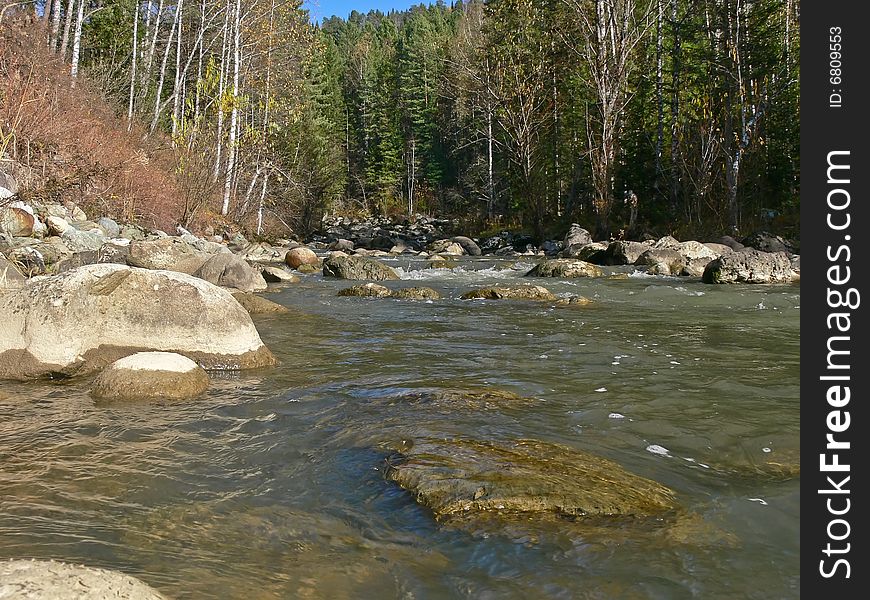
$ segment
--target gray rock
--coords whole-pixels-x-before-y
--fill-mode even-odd
[[[16,600],[167,600],[167,598],[138,579],[119,572],[70,564],[49,560],[11,560],[0,562],[0,597]]]
[[[260,272],[251,266],[243,259],[231,253],[220,253],[213,255],[205,261],[201,267],[195,271],[193,275],[218,286],[236,289],[243,292],[264,291],[268,286]]]
[[[736,283],[789,283],[798,279],[798,275],[792,268],[789,255],[783,252],[777,253],[768,253],[753,249],[747,249],[740,252],[734,252],[712,261],[708,264],[703,274],[703,282],[713,284]]]
[[[323,262],[323,276],[352,280],[384,281],[401,279],[397,273],[390,267],[373,259],[365,257],[332,255]]]
[[[288,308],[282,305],[256,295],[252,293],[237,292],[232,294],[235,299],[247,310],[249,314],[255,315],[268,314],[282,314],[290,312]]]
[[[128,265],[142,268],[156,270],[167,270],[190,274],[195,273],[212,255],[198,251],[178,238],[167,238],[147,241],[131,241],[128,259]]]
[[[516,286],[497,286],[473,290],[462,295],[461,299],[465,300],[474,299],[485,299],[489,300],[506,299],[531,300],[542,301],[555,301],[556,297],[548,290],[542,286],[528,285],[518,285]]]
[[[733,251],[738,252],[744,249],[745,247],[744,245],[736,240],[732,237],[726,235],[719,238],[718,243],[726,246],[730,247]]]
[[[72,252],[93,251],[98,250],[107,241],[105,235],[98,230],[84,231],[71,227],[64,231],[61,237],[64,243]]]
[[[527,277],[554,277],[567,278],[590,277],[598,277],[603,276],[602,270],[598,267],[590,263],[579,260],[569,259],[555,259],[543,261],[526,273]]]
[[[651,244],[629,241],[618,240],[610,243],[602,258],[604,264],[611,265],[631,265],[635,264],[640,255],[651,248]]]
[[[345,239],[338,239],[327,247],[328,250],[335,251],[352,252],[355,248],[354,244],[352,241]]]
[[[152,350],[179,353],[210,369],[243,369],[275,364],[275,358],[262,342],[248,314],[228,292],[205,281],[180,273],[139,269],[117,264],[95,264],[81,267],[60,275],[30,281],[22,288],[0,296],[0,375],[0,379],[27,379],[56,375],[90,374],[122,357],[141,351]]]
[[[651,248],[639,256],[634,265],[656,267],[655,269],[651,269],[652,274],[665,275],[680,275],[686,264],[686,259],[678,250],[671,247],[665,247],[661,248]]]
[[[26,277],[21,273],[15,264],[8,260],[0,253],[0,290],[16,289],[22,287],[26,281]]]
[[[574,247],[578,250],[584,246],[593,243],[592,237],[589,231],[579,225],[580,224],[572,223],[564,239],[564,246],[566,249],[570,249]]]
[[[473,256],[482,256],[482,251],[478,244],[468,237],[462,236],[454,236],[452,241],[460,245],[466,254]]]
[[[414,287],[395,290],[392,292],[391,297],[399,299],[416,300],[437,300],[441,298],[441,295],[434,289],[427,287]]]
[[[270,266],[262,268],[261,273],[264,279],[268,283],[298,283],[300,278],[284,268]]]
[[[782,252],[786,252],[792,254],[796,254],[796,249],[792,243],[779,236],[764,231],[751,234],[742,240],[742,244],[747,247],[753,248],[763,252],[773,253]]]
[[[341,290],[337,295],[341,297],[365,297],[386,298],[391,296],[391,290],[381,285],[373,283],[365,283]]]
[[[110,218],[106,217],[101,217],[97,222],[97,224],[105,233],[108,238],[116,238],[120,236],[121,229],[117,222]]]

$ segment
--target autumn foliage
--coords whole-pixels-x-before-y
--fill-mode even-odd
[[[173,175],[174,151],[166,140],[154,135],[146,139],[143,130],[136,123],[129,132],[127,124],[88,82],[80,77],[73,85],[68,66],[44,47],[45,33],[32,16],[15,19],[6,18],[0,30],[0,157],[12,158],[29,169],[21,193],[21,198],[54,202],[73,201],[83,207],[88,214],[109,216],[123,222],[133,222],[172,231],[184,216],[184,193]]]

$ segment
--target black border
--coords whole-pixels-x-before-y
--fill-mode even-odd
[[[870,111],[866,82],[870,65],[870,23],[863,17],[865,2],[809,0],[801,3],[801,275],[801,451],[804,470],[801,482],[801,589],[806,598],[850,599],[867,597],[868,589],[864,583],[870,568],[865,562],[868,537],[864,515],[870,508],[859,488],[867,489],[866,446],[862,444],[864,432],[869,432],[866,409],[869,340],[863,303],[870,303],[866,282],[868,267],[867,237],[870,169],[866,158],[870,143],[865,112]],[[841,481],[837,473],[822,473],[819,455],[826,452],[827,416],[832,409],[825,395],[831,383],[819,379],[827,374],[828,338],[832,335],[850,335],[850,370],[839,372],[850,374],[851,402],[841,409],[850,412],[850,428],[836,437],[852,444],[849,450],[841,451],[839,461],[850,465],[848,488],[851,503],[849,512],[842,517],[850,522],[849,538],[835,544],[851,543],[849,553],[838,555],[850,562],[850,578],[845,578],[845,565],[840,565],[834,577],[824,578],[820,572],[820,561],[824,559],[829,570],[837,557],[828,558],[823,552],[828,542],[827,525],[835,517],[829,514],[825,501],[832,496],[818,492],[829,487],[827,475]],[[828,269],[834,264],[851,267],[851,281],[838,289],[857,288],[863,304],[854,310],[830,308],[827,298],[829,284]],[[845,186],[850,193],[850,229],[836,232],[828,226],[828,192]],[[850,181],[846,186],[828,184],[828,153],[834,151],[849,151]],[[842,27],[843,82],[837,86],[830,81],[830,28]],[[851,331],[847,334],[828,331],[828,314],[843,311],[851,312]],[[836,262],[829,259],[829,248],[833,255],[844,243],[850,247],[851,261],[845,262],[845,251]],[[839,89],[843,99],[841,108],[831,108],[830,95]],[[845,494],[834,500],[842,507]]]

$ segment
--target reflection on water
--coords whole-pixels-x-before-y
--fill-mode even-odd
[[[87,394],[88,382],[5,384],[0,389],[0,557],[52,557],[118,569],[139,577],[174,598],[726,598],[799,597],[799,287],[714,287],[688,280],[642,277],[542,282],[559,296],[584,295],[596,303],[586,307],[556,307],[545,304],[456,300],[472,287],[517,279],[528,265],[465,259],[459,269],[418,271],[419,262],[396,260],[406,281],[386,284],[397,288],[423,281],[445,295],[445,300],[430,302],[337,298],[334,293],[349,284],[313,276],[268,295],[294,311],[256,319],[259,330],[282,363],[276,368],[215,378],[209,395],[190,403],[97,406]],[[653,532],[557,526],[475,534],[437,525],[429,512],[382,475],[390,442],[434,435],[479,440],[541,439],[603,456],[675,490],[682,512]],[[530,400],[497,408],[485,403],[453,409],[445,404],[394,400],[445,389],[506,389]]]

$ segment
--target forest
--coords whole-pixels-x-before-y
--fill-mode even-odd
[[[524,230],[541,239],[577,221],[604,238],[670,234],[680,239],[750,232],[760,228],[799,238],[799,3],[793,0],[472,0],[416,6],[406,11],[357,13],[313,23],[300,0],[39,0],[33,3],[0,2],[6,21],[16,12],[32,10],[45,51],[81,86],[93,90],[112,106],[120,125],[146,142],[150,155],[161,158],[173,180],[172,218],[184,226],[223,218],[257,234],[277,224],[302,233],[318,228],[323,215],[409,215],[421,213],[462,219],[469,233],[506,229]],[[9,84],[0,94],[0,151],[19,154],[28,135]]]

